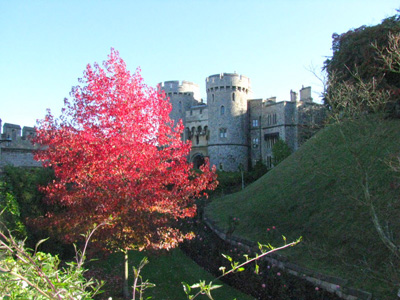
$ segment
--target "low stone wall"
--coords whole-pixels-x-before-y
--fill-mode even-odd
[[[42,167],[42,163],[34,160],[33,155],[32,149],[20,148],[1,148],[0,151],[0,169],[5,166],[8,165],[12,165],[16,167]]]
[[[317,272],[294,264],[288,261],[284,256],[277,254],[272,254],[261,258],[268,262],[289,273],[297,277],[302,280],[305,280],[313,284],[317,287],[325,290],[336,295],[345,300],[372,300],[372,294],[361,290],[348,287],[348,280],[336,277],[325,275]],[[246,251],[252,251],[255,253],[259,253],[259,249],[256,243],[242,239],[233,235],[227,235],[224,231],[217,227],[213,221],[204,216],[203,219],[206,225],[222,239],[231,245]]]

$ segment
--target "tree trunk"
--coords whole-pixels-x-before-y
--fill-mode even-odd
[[[124,255],[124,276],[123,291],[123,295],[124,299],[129,299],[130,297],[129,287],[128,282],[129,273],[128,258],[128,250],[124,250],[126,251],[123,251]]]

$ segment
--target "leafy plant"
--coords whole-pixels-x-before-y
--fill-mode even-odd
[[[284,140],[280,139],[273,145],[272,150],[273,162],[274,166],[276,166],[285,159],[292,153],[292,151],[288,145]]]
[[[4,230],[0,230],[0,280],[2,283],[0,286],[1,299],[68,299],[72,300],[79,299],[91,299],[97,294],[99,294],[102,283],[91,279],[87,280],[83,275],[86,271],[83,267],[86,247],[91,235],[98,227],[96,227],[86,237],[85,249],[81,252],[77,251],[76,262],[72,262],[66,263],[66,267],[60,268],[60,259],[56,256],[38,251],[38,246],[46,240],[39,241],[36,246],[35,251],[25,248],[24,243],[16,240],[9,232],[5,233]]]
[[[77,232],[87,231],[94,223],[108,222],[95,234],[94,244],[103,249],[111,251],[122,251],[126,258],[125,265],[127,269],[128,249],[142,250],[146,248],[165,249],[175,247],[181,240],[193,237],[191,233],[181,232],[176,225],[178,219],[195,216],[196,210],[195,199],[206,196],[205,190],[212,190],[217,185],[215,171],[206,163],[197,173],[187,161],[191,144],[180,140],[183,128],[182,123],[174,124],[169,117],[171,106],[167,100],[165,94],[145,85],[139,71],[131,75],[117,51],[112,50],[108,60],[104,62],[102,67],[97,64],[87,66],[84,76],[80,81],[83,86],[77,86],[71,91],[72,101],[65,99],[65,107],[59,119],[55,119],[50,111],[39,124],[35,142],[43,146],[43,150],[37,152],[36,158],[54,169],[56,179],[44,188],[49,204],[59,204],[62,208],[59,212],[48,213],[47,217],[38,221],[41,226],[47,228],[54,228],[54,234],[62,237],[69,242],[77,241]],[[128,297],[127,272],[125,273],[124,295]]]

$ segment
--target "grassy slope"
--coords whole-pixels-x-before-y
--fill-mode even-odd
[[[340,126],[341,131],[337,125],[326,128],[309,141],[297,152],[243,191],[213,201],[207,208],[206,213],[221,227],[226,228],[229,216],[240,217],[240,222],[234,234],[254,241],[267,242],[277,245],[282,243],[282,233],[291,241],[302,235],[305,242],[283,253],[294,262],[313,269],[350,280],[350,285],[367,290],[386,299],[391,299],[395,292],[394,286],[386,282],[386,279],[399,281],[389,264],[393,257],[379,238],[371,220],[369,209],[363,200],[362,186],[364,175],[368,174],[369,182],[375,205],[382,221],[387,221],[394,233],[398,233],[400,229],[398,190],[395,175],[385,162],[392,155],[400,152],[400,122],[396,120],[377,122],[369,120]],[[268,231],[272,226],[276,226],[275,230]],[[397,260],[395,268],[399,269]]]
[[[181,282],[185,282],[191,285],[203,280],[208,283],[215,278],[199,266],[189,258],[179,249],[175,249],[162,255],[156,255],[149,253],[131,251],[129,254],[130,263],[137,267],[144,256],[148,256],[150,262],[143,269],[141,273],[143,280],[147,280],[151,283],[156,284],[156,287],[147,289],[144,294],[144,300],[151,296],[154,300],[183,300],[187,299],[182,286]],[[115,275],[122,275],[123,269],[123,257],[121,253],[115,253],[110,256],[108,260],[94,262],[93,265],[101,265],[101,268],[107,273],[111,273]],[[227,285],[223,285],[222,287],[213,291],[212,294],[216,299],[226,299],[249,300],[253,298],[238,291]],[[115,288],[113,299],[122,299],[118,297],[121,287],[115,287],[106,286],[105,289]],[[201,295],[195,299],[209,299],[205,295]],[[129,276],[133,283],[132,271]],[[213,284],[223,284],[219,281]]]

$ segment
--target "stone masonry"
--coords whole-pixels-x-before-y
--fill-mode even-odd
[[[206,77],[207,103],[198,97],[199,93],[198,85],[190,82],[169,81],[158,84],[159,90],[164,90],[172,105],[171,117],[177,122],[181,119],[185,127],[184,139],[192,141],[192,148],[189,159],[197,167],[204,162],[205,157],[209,158],[211,165],[216,165],[218,169],[226,171],[238,171],[242,166],[246,171],[250,165],[255,165],[257,161],[261,161],[269,167],[273,167],[272,147],[278,139],[283,139],[294,152],[321,127],[325,117],[324,107],[320,104],[314,103],[311,94],[311,87],[301,87],[299,100],[296,93],[290,90],[290,100],[277,101],[275,97],[266,99],[253,99],[250,78],[234,73],[222,73]]]

